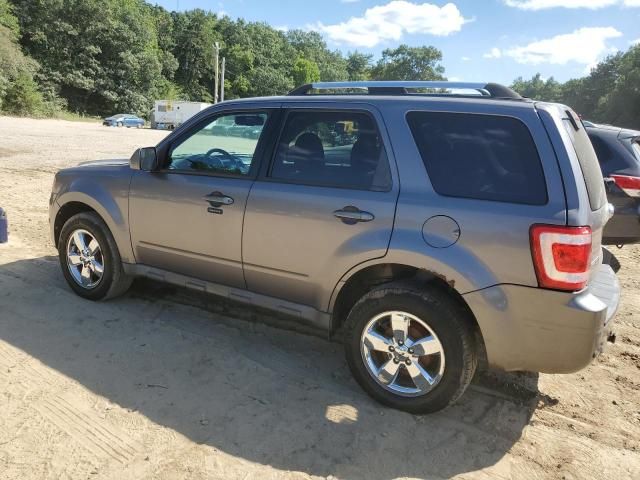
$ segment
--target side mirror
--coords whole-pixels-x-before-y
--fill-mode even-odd
[[[156,171],[159,167],[157,153],[155,147],[145,147],[137,149],[130,159],[130,168],[135,170],[150,171]]]

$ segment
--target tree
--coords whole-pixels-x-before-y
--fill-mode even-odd
[[[315,62],[299,57],[296,61],[293,67],[292,74],[293,80],[295,85],[297,86],[320,81],[320,71],[317,64]]]
[[[371,72],[373,55],[360,53],[356,51],[349,53],[346,60],[347,66],[348,77],[350,81],[360,81],[367,80],[369,77]]]
[[[444,80],[444,67],[439,63],[443,60],[441,51],[432,46],[414,47],[410,47],[404,44],[395,49],[385,49],[382,53],[382,57],[371,71],[371,78],[378,80]]]
[[[38,90],[38,88],[32,76],[26,72],[21,72],[9,85],[5,92],[3,104],[3,110],[11,114],[20,115],[28,115],[40,113],[44,106],[44,102],[42,94]]]
[[[614,86],[598,105],[597,117],[602,119],[608,123],[634,128],[640,130],[640,45],[633,47],[622,56],[617,63],[616,78]]]
[[[24,115],[31,115],[38,114],[44,108],[44,99],[33,77],[38,68],[38,64],[23,54],[17,42],[19,35],[19,26],[17,18],[13,14],[13,8],[4,0],[0,0],[0,110],[11,114]]]
[[[320,71],[320,80],[325,81],[342,81],[348,79],[348,73],[346,67],[346,62],[340,51],[330,51],[327,47],[326,43],[322,37],[318,32],[298,30],[289,30],[286,35],[287,42],[297,51],[299,57],[307,59],[316,63]]]
[[[178,67],[174,78],[188,99],[196,101],[213,101],[215,69],[214,54],[214,44],[223,40],[216,30],[217,19],[215,15],[200,9],[179,13],[173,13],[173,20],[174,44],[173,55],[177,61]]]
[[[28,54],[37,60],[42,67],[35,77],[45,90],[59,92],[74,110],[92,113],[101,113],[118,110],[127,110],[139,113],[147,112],[162,78],[161,51],[159,47],[154,20],[147,5],[140,0],[14,0],[14,7],[20,21],[21,35],[21,44]]]
[[[294,85],[292,79],[284,74],[284,72],[271,67],[266,67],[252,70],[249,75],[247,93],[250,96],[266,96],[283,95],[293,89]]]
[[[562,100],[563,94],[560,82],[559,84],[552,76],[548,80],[543,80],[540,73],[538,73],[529,80],[523,80],[522,77],[518,77],[510,87],[525,97],[535,99],[542,99],[553,102],[558,102]]]
[[[19,35],[19,23],[17,18],[14,14],[13,6],[6,0],[0,0],[0,26],[5,27],[7,30],[9,35],[11,39],[17,40]]]

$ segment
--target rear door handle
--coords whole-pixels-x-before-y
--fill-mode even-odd
[[[234,203],[234,199],[218,191],[215,191],[203,197],[211,206],[218,207],[225,205],[231,205]]]
[[[352,206],[346,206],[339,210],[334,211],[333,214],[336,218],[340,219],[343,223],[348,224],[354,224],[360,222],[368,222],[374,220],[374,215],[368,212],[360,210],[356,207]]]

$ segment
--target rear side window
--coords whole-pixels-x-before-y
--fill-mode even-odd
[[[637,159],[640,160],[640,141],[637,140],[632,143],[632,148]]]
[[[613,153],[610,147],[606,141],[594,134],[588,134],[591,141],[597,156],[600,163],[606,163],[610,161],[613,155]]]
[[[491,115],[428,112],[411,112],[406,116],[435,192],[441,195],[521,204],[540,205],[546,204],[548,199],[545,178],[538,152],[528,129],[523,123],[515,118]]]

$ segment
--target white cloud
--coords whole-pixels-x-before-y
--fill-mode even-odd
[[[385,41],[398,41],[406,34],[428,34],[438,36],[446,36],[461,30],[463,24],[467,21],[454,3],[448,3],[441,7],[428,3],[415,3],[403,0],[395,0],[386,4],[369,8],[359,17],[352,17],[344,22],[331,25],[326,25],[318,23],[309,27],[326,34],[329,39],[336,43],[360,47],[373,47]]]
[[[509,6],[525,10],[538,10],[563,7],[574,9],[578,8],[597,9],[618,5],[629,7],[636,7],[640,6],[640,0],[504,0],[504,3]]]
[[[463,56],[462,58],[461,56],[461,60],[465,62],[467,62],[471,60],[471,58],[467,56]]]
[[[564,65],[570,62],[574,62],[589,67],[594,66],[602,56],[616,50],[606,44],[608,39],[620,37],[622,33],[612,27],[585,27],[568,34],[557,35],[551,38],[536,41],[524,46],[518,46],[505,51],[505,55],[511,57],[520,63],[536,65],[544,63]]]
[[[499,48],[495,47],[493,47],[490,51],[484,54],[483,57],[489,59],[497,59],[502,57],[502,52]]]
[[[637,39],[630,41],[629,44],[633,46],[634,45],[640,45],[640,38],[637,38]]]

